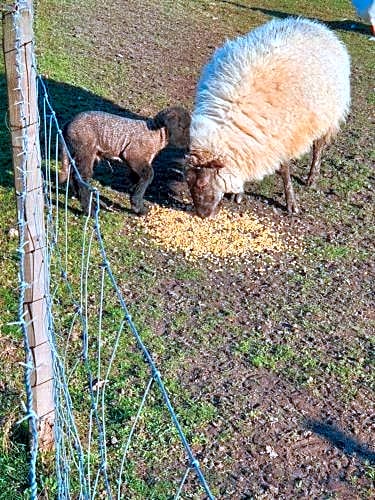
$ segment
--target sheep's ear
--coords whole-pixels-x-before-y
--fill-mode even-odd
[[[208,162],[208,163],[204,165],[205,168],[220,169],[224,167],[224,165],[221,161],[217,159],[214,159]]]

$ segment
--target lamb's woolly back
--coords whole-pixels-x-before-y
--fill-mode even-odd
[[[126,145],[132,137],[145,137],[150,141],[155,140],[158,136],[150,131],[152,129],[147,119],[134,119],[120,116],[100,111],[88,111],[79,114],[68,124],[67,129],[71,139],[77,137],[81,143],[83,136],[86,141],[90,139],[100,140],[101,146],[104,150],[108,150],[115,156],[125,149]]]
[[[210,151],[213,157],[223,157],[227,165],[247,169],[249,178],[257,179],[274,172],[283,161],[300,156],[310,148],[312,141],[326,134],[334,134],[346,116],[350,102],[350,89],[349,85],[350,61],[345,47],[331,31],[322,24],[300,18],[289,18],[282,20],[273,20],[243,36],[228,41],[218,49],[203,70],[198,86],[190,131],[191,149]]]
[[[63,127],[63,135],[73,157],[77,156],[81,158],[87,155],[96,159],[103,158],[121,160],[127,160],[129,155],[136,161],[150,164],[155,156],[169,143],[174,146],[187,149],[189,142],[190,113],[181,106],[172,106],[162,110],[152,118],[130,118],[99,111],[90,111],[79,113]],[[66,181],[69,170],[69,158],[63,147],[61,152],[62,160],[62,166],[59,177],[61,183]],[[91,163],[88,170],[92,170]],[[87,162],[81,161],[82,165]]]

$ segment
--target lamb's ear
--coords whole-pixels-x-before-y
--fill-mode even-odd
[[[153,125],[154,129],[159,129],[165,126],[165,110],[163,110],[158,113],[157,113],[153,119]]]
[[[158,129],[166,126],[168,122],[170,122],[177,119],[177,112],[175,109],[171,108],[166,108],[158,113],[154,118],[153,120],[155,125],[155,128]]]

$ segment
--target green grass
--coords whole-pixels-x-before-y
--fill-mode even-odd
[[[367,357],[367,349],[371,349],[371,339],[368,346],[352,341],[346,345],[342,345],[339,354],[316,350],[312,353],[307,349],[300,348],[298,336],[289,335],[283,342],[271,342],[253,331],[250,336],[239,343],[236,348],[237,352],[242,354],[253,367],[270,371],[279,375],[298,385],[316,385],[322,378],[322,373],[328,375],[332,381],[336,379],[337,384],[342,387],[343,397],[350,401],[357,393],[357,389],[360,385],[364,384],[371,388],[374,382],[368,369],[372,362]]]
[[[221,370],[221,359],[228,351],[236,362],[243,363],[252,377],[268,373],[324,401],[324,388],[330,385],[333,396],[347,410],[356,398],[373,389],[373,320],[368,313],[371,291],[369,264],[372,252],[368,242],[373,232],[371,160],[375,154],[370,138],[371,75],[374,68],[373,49],[365,36],[340,28],[338,34],[349,47],[353,65],[353,107],[347,126],[328,153],[317,188],[309,191],[301,185],[295,186],[303,212],[305,253],[275,267],[269,266],[261,279],[254,269],[240,269],[238,277],[228,268],[233,284],[213,284],[215,275],[202,264],[188,263],[179,255],[162,258],[157,247],[142,245],[143,234],[127,214],[102,212],[101,225],[109,259],[138,330],[156,361],[193,450],[208,455],[213,442],[206,430],[219,420],[234,417],[213,405],[211,395],[222,382],[222,372],[201,385],[190,374],[195,362],[210,363]],[[155,51],[163,54],[162,59],[147,60],[147,75],[143,66],[141,48],[134,61],[123,61],[115,54],[127,52],[126,28],[112,46],[100,46],[86,20],[96,15],[97,1],[84,2],[50,0],[37,3],[35,25],[39,73],[44,74],[61,122],[83,109],[110,108],[118,104],[136,113],[148,114],[170,103],[169,86],[159,85],[165,75],[175,81],[195,79],[208,53],[202,50],[201,59],[182,61],[178,68],[167,66],[176,39],[167,37],[170,28],[178,19],[177,34],[188,43],[184,23],[200,32],[209,31],[215,40],[245,32],[274,16],[295,12],[334,23],[355,17],[349,2],[338,0],[330,2],[268,1],[259,9],[250,2],[218,2],[191,0],[148,2],[155,13]],[[22,337],[13,322],[17,319],[17,241],[8,233],[17,223],[12,178],[9,134],[6,125],[6,95],[3,62],[0,62],[0,82],[0,165],[0,243],[2,250],[0,274],[3,278],[0,293],[2,352],[0,356],[1,439],[0,444],[0,498],[20,499],[28,497],[27,472],[27,439],[24,424],[16,424],[24,416],[20,401],[24,401]],[[135,498],[169,499],[184,472],[185,456],[159,393],[153,388],[139,423],[125,471],[128,489],[123,494]],[[114,444],[109,445],[109,457],[115,472],[121,461],[121,441],[126,439],[150,373],[127,326],[120,337],[117,355],[106,391],[107,436]],[[101,341],[97,335],[102,261],[95,243],[92,250],[87,307],[91,337],[88,364],[95,373],[99,370],[99,348],[101,353],[100,374],[103,378],[124,313],[106,278]],[[60,267],[55,260],[52,268],[57,285],[55,307],[56,328],[60,345],[64,347],[75,311],[69,292],[58,278]],[[68,244],[69,279],[77,292],[79,285],[84,219],[68,212],[69,239]],[[78,426],[86,437],[89,396],[85,366],[78,362],[70,384]],[[53,459],[40,458],[38,466],[40,485],[52,499],[57,492]],[[281,180],[272,176],[251,187],[255,193],[274,200],[281,191]],[[81,353],[81,327],[77,321],[70,333],[72,337],[67,350],[69,368],[74,367]],[[109,198],[127,206],[127,197],[103,186],[102,191]],[[235,441],[228,427],[216,437],[223,447]],[[301,180],[307,175],[307,157],[298,162],[294,173]],[[220,468],[206,471],[215,491],[220,480]],[[254,424],[264,418],[264,410],[250,409],[248,416]],[[237,290],[248,280],[257,284],[254,291]],[[181,96],[182,102],[192,107],[192,93]],[[366,465],[366,478],[374,479],[374,467]],[[229,453],[224,462],[234,467],[236,462]],[[73,493],[78,493],[77,477],[72,479]],[[92,460],[98,460],[99,450],[93,447]],[[70,207],[79,208],[77,201],[69,200]],[[188,384],[183,373],[190,373]],[[60,235],[64,236],[63,220]]]

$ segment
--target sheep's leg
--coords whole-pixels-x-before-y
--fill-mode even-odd
[[[320,168],[321,164],[322,154],[327,144],[326,137],[324,137],[314,141],[313,144],[312,154],[312,158],[310,170],[306,184],[308,186],[313,186],[320,173]]]
[[[151,183],[154,176],[154,172],[152,166],[149,164],[147,164],[142,167],[132,168],[139,176],[139,181],[135,186],[133,191],[130,197],[131,208],[136,214],[141,215],[145,214],[147,210],[144,205],[144,201],[143,200],[145,192],[147,188]]]
[[[285,194],[286,200],[287,210],[289,214],[297,214],[299,211],[298,204],[297,204],[295,196],[291,178],[290,173],[289,163],[285,163],[281,165],[279,172],[283,180]]]
[[[230,197],[230,201],[235,203],[240,205],[243,199],[243,193],[232,193]]]

